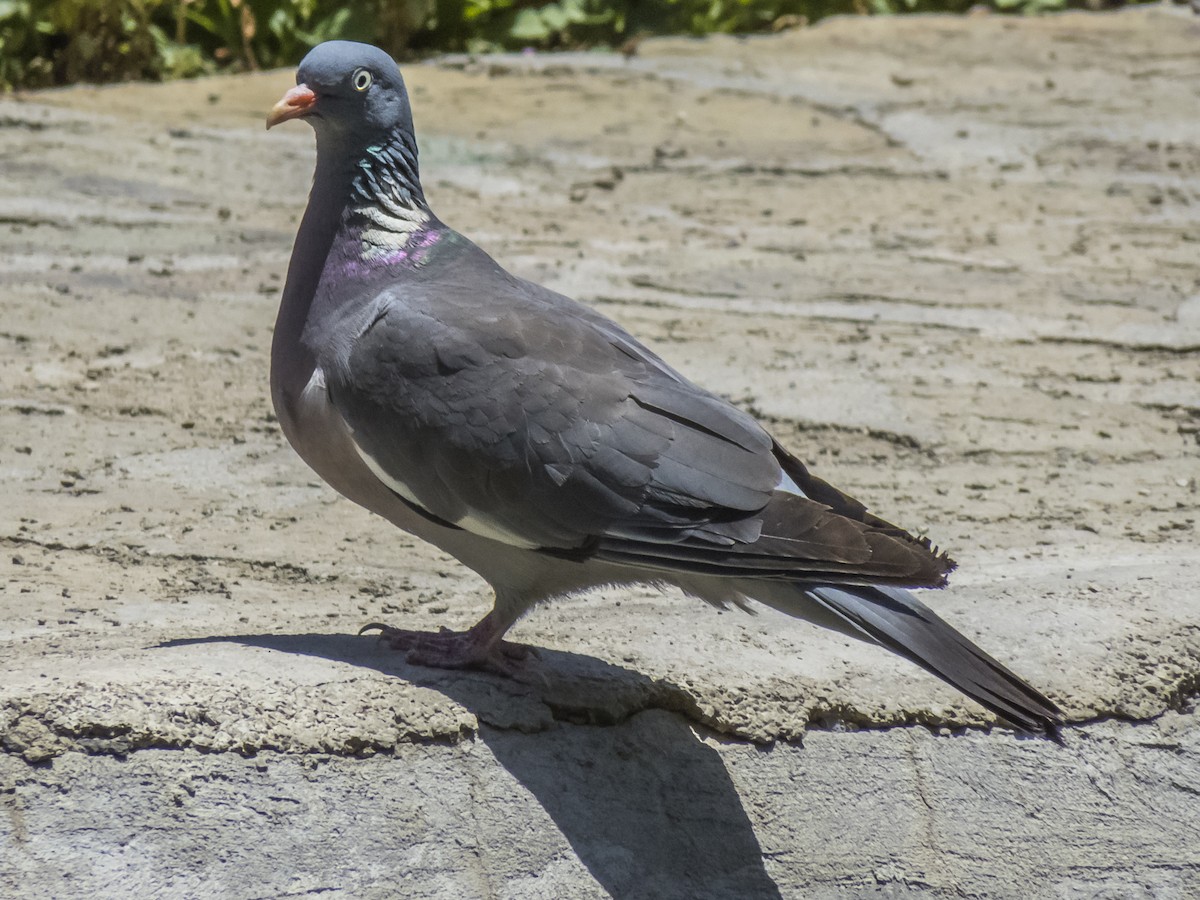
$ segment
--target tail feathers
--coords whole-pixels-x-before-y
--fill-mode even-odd
[[[808,595],[858,632],[924,668],[1021,730],[1058,738],[1058,728],[1063,722],[1063,714],[1054,703],[967,639],[906,590],[881,586],[805,587]]]

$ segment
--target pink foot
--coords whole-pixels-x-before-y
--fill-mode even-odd
[[[519,673],[519,664],[537,652],[529,646],[502,640],[486,619],[467,631],[457,632],[443,627],[437,632],[398,629],[381,623],[371,623],[360,629],[360,635],[376,629],[380,632],[379,639],[394,649],[406,651],[406,660],[410,664],[449,669],[476,669],[515,678]]]

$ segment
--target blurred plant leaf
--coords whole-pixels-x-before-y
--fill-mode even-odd
[[[659,34],[704,34],[766,31],[784,18],[814,22],[829,15],[855,13],[964,12],[979,0],[552,0],[331,0],[0,0],[0,90],[20,86],[35,87],[84,80],[184,77],[214,70],[295,65],[308,49],[325,40],[341,38],[375,42],[394,55],[439,51],[541,48],[621,47],[633,38]],[[1096,0],[988,0],[997,11],[1032,14],[1084,6]]]

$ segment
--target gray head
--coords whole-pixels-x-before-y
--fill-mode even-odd
[[[304,118],[311,123],[318,135],[318,147],[328,142],[352,149],[370,146],[398,133],[411,143],[413,130],[409,100],[399,68],[390,56],[381,49],[367,44],[347,41],[328,41],[313,48],[301,62],[296,75],[297,86],[288,91],[267,116],[267,128],[290,119]]]

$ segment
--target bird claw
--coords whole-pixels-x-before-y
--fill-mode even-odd
[[[370,623],[360,628],[359,635],[378,630],[378,640],[397,650],[406,651],[406,661],[411,664],[446,669],[474,669],[520,680],[521,668],[520,664],[539,655],[534,648],[518,643],[492,639],[474,629],[463,632],[454,631],[443,626],[437,632],[421,631],[395,628],[382,623]]]
[[[537,648],[529,645],[502,640],[498,644],[496,649],[509,659],[516,661],[525,661],[531,659],[540,659],[540,654]]]

